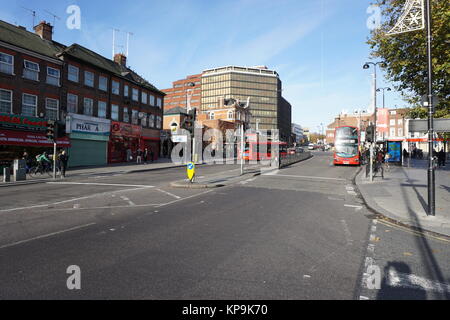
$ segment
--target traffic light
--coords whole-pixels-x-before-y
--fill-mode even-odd
[[[366,142],[372,143],[375,142],[375,130],[374,125],[369,125],[366,130]]]
[[[47,139],[51,141],[55,141],[56,122],[53,120],[48,120],[47,123],[47,128],[46,133]]]
[[[190,110],[184,120],[181,127],[187,130],[192,134],[194,132],[196,117],[196,108],[194,108]]]

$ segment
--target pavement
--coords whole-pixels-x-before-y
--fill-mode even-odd
[[[411,159],[410,166],[397,166],[391,165],[389,170],[385,170],[384,179],[377,175],[372,183],[365,176],[365,170],[362,170],[356,178],[356,184],[367,205],[376,212],[398,223],[420,231],[427,231],[450,236],[450,163],[444,168],[438,168],[436,171],[436,185],[435,189],[436,197],[436,216],[428,216],[427,170],[428,166],[427,160],[421,160]]]

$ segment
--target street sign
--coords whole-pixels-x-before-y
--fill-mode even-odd
[[[175,143],[187,143],[187,136],[185,135],[173,135],[172,137],[172,141]]]
[[[195,164],[191,162],[187,164],[187,176],[191,183],[193,182],[195,175]]]

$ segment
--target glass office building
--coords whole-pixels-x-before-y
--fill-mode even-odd
[[[281,97],[281,82],[277,73],[264,67],[252,67],[252,68],[232,66],[217,68],[204,71],[202,75],[202,97],[201,106],[202,112],[206,113],[210,110],[218,109],[220,99],[236,99],[245,103],[250,97],[250,108],[252,115],[251,125],[252,129],[259,129],[266,130],[277,129],[279,124],[278,104]]]

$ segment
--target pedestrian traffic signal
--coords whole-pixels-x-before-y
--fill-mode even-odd
[[[375,142],[375,130],[374,125],[369,125],[366,130],[366,142],[372,143]]]
[[[182,123],[182,128],[187,130],[192,134],[194,130],[195,126],[196,116],[196,108],[194,108],[189,111],[184,120]]]
[[[53,120],[48,120],[47,123],[47,128],[46,133],[47,139],[51,141],[55,141],[55,134],[56,122]]]

